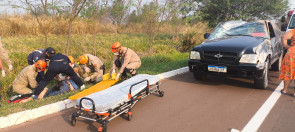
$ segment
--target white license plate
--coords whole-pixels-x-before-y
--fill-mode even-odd
[[[208,65],[208,71],[217,72],[221,72],[226,73],[227,72],[227,68],[222,66],[216,66]]]

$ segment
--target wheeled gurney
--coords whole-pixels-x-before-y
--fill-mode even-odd
[[[164,91],[159,90],[159,82],[160,78],[158,76],[154,76],[145,74],[141,74],[133,77],[117,85],[111,87],[102,91],[89,95],[77,100],[76,108],[80,110],[72,114],[71,121],[71,125],[75,126],[77,117],[82,118],[88,120],[95,121],[103,125],[97,129],[100,132],[106,132],[107,128],[107,123],[116,117],[123,114],[127,114],[127,119],[131,121],[132,115],[131,108],[139,101],[147,96],[156,92],[158,93],[160,97],[164,97]],[[93,118],[83,115],[84,111],[92,113]]]

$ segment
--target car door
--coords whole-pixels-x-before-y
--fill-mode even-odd
[[[271,45],[272,54],[271,57],[271,64],[275,62],[279,55],[278,52],[279,41],[278,37],[275,32],[274,27],[270,21],[268,21],[267,24],[269,32],[269,34]]]

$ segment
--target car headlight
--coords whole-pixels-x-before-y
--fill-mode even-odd
[[[239,62],[242,63],[246,63],[257,64],[257,60],[258,62],[257,58],[258,59],[256,54],[246,54],[242,55],[242,56]]]
[[[191,51],[190,55],[190,59],[199,60],[201,60],[200,53],[196,51]]]

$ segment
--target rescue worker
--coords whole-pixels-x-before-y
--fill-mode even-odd
[[[87,82],[91,81],[98,82],[102,81],[103,79],[103,75],[105,70],[105,66],[103,62],[97,57],[93,55],[89,54],[83,54],[85,55],[81,55],[78,59],[78,64],[81,66],[82,70],[82,75],[80,76],[84,77],[84,81]]]
[[[55,54],[55,50],[51,47],[46,48],[48,49],[39,49],[32,52],[31,52],[27,58],[28,64],[31,65],[38,61],[39,60],[48,61],[50,53],[51,54]],[[39,72],[36,78],[37,82],[39,82],[43,79],[44,75],[44,71],[40,71],[42,72]]]
[[[2,60],[0,58],[0,68],[2,72],[2,77],[5,77],[6,74],[2,63]]]
[[[31,65],[33,64],[37,61],[41,59],[42,60],[47,61],[48,59],[48,55],[47,57],[46,52],[50,51],[55,53],[55,50],[53,48],[49,47],[46,49],[39,49],[32,52],[31,52],[27,58],[28,64]]]
[[[59,74],[62,73],[68,76],[77,84],[79,88],[84,89],[85,87],[83,84],[83,83],[74,71],[72,67],[69,65],[70,61],[68,57],[60,53],[56,54],[51,53],[53,52],[48,51],[47,53],[50,60],[49,66],[47,71],[44,77],[39,83],[39,84],[36,88],[34,93],[35,95],[39,95],[50,81]]]
[[[122,47],[122,45],[118,42],[116,42],[112,44],[112,51],[115,55],[114,57],[113,64],[112,73],[115,73],[116,72],[116,68],[120,69],[119,70],[116,77],[116,80],[119,79],[119,78],[122,73],[122,77],[126,78],[127,77],[127,73],[129,73],[133,76],[137,75],[136,74],[136,69],[138,69],[141,65],[141,61],[138,55],[132,50],[126,47]]]
[[[69,65],[70,65],[78,76],[79,77],[80,77],[78,73],[79,69],[79,67],[76,63],[75,65],[75,61],[73,57],[72,56],[68,56],[68,57],[70,61]],[[58,80],[60,81],[68,79],[70,79],[70,78],[61,74],[59,74],[59,76]]]
[[[9,68],[8,71],[11,71],[13,69],[12,62],[9,58],[8,53],[4,47],[0,36],[0,59],[1,59],[7,64]],[[5,71],[2,67],[2,75],[4,78],[5,74]]]
[[[46,62],[42,60],[38,60],[34,65],[30,65],[24,68],[18,75],[15,79],[12,84],[13,91],[19,94],[26,94],[33,93],[32,90],[32,89],[36,88],[37,84],[36,77],[39,71],[44,71],[47,66]]]

